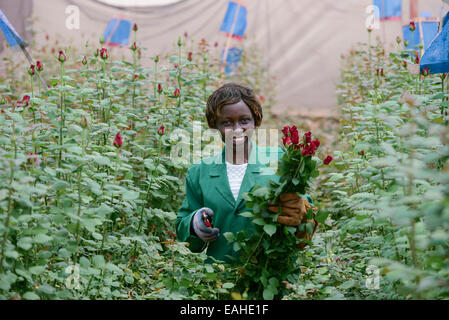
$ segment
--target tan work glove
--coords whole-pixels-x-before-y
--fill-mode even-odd
[[[314,222],[314,228],[311,236],[310,234],[309,234],[305,231],[297,231],[295,235],[298,239],[302,239],[311,240],[316,231],[318,226],[318,222],[316,222],[314,218],[310,219],[306,219],[305,215],[304,218],[301,222],[302,223]],[[305,202],[306,212],[307,212],[312,208],[314,215],[315,216],[317,209],[316,207],[312,207],[305,198]],[[303,242],[297,245],[297,247],[302,251],[307,244],[308,243]]]
[[[281,211],[281,215],[277,218],[277,222],[284,225],[291,226],[298,226],[302,222],[305,217],[307,213],[306,204],[307,203],[310,209],[310,205],[307,200],[303,198],[296,193],[286,193],[284,194],[280,194],[279,201],[273,204],[269,203],[269,210],[275,213],[279,213],[279,203],[282,208]]]
[[[311,206],[307,199],[303,198],[296,193],[288,193],[284,194],[281,194],[279,198],[282,209],[281,214],[277,220],[278,223],[289,226],[297,226],[301,223],[313,222],[315,225],[311,236],[305,231],[297,231],[295,235],[298,239],[302,239],[311,240],[313,236],[316,231],[318,224],[314,218],[310,219],[306,219],[306,215],[311,207],[316,214],[317,208]],[[277,202],[274,204],[269,206],[269,210],[275,213],[279,213],[279,203]],[[296,246],[301,250],[306,246],[305,242],[301,243]]]

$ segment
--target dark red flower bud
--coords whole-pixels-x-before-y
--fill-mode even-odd
[[[324,164],[328,165],[333,159],[329,154],[323,161]]]
[[[180,91],[177,87],[174,92],[174,97],[176,98],[180,96]]]
[[[136,42],[132,42],[134,43],[130,46],[130,48],[132,51],[136,51],[137,49],[137,47]]]
[[[43,63],[42,65],[41,61],[37,61],[36,64],[36,69],[39,73],[40,72],[43,70]]]
[[[121,132],[117,133],[113,142],[113,145],[118,148],[120,148],[121,147],[123,143],[123,139],[121,135],[120,134],[120,133]]]
[[[23,106],[28,106],[30,101],[30,97],[29,95],[25,95],[19,103]]]
[[[161,134],[161,136],[165,134],[165,129],[164,125],[161,125],[157,132],[160,136]]]
[[[40,162],[36,156],[39,154],[35,153],[29,152],[29,156],[27,157],[27,161],[30,165],[31,163],[35,164],[39,164]]]
[[[159,94],[162,93],[163,89],[161,84],[159,82],[157,89],[157,90]]]
[[[61,63],[64,63],[65,62],[67,58],[63,51],[64,50],[60,50],[59,52],[58,59]]]
[[[416,30],[416,26],[414,21],[411,21],[409,26],[409,30],[412,32]]]
[[[82,128],[86,128],[88,127],[88,123],[87,118],[83,115],[81,115],[80,125]]]
[[[133,30],[134,32],[138,31],[138,27],[136,23],[134,23],[133,26]]]
[[[32,64],[32,66],[31,64],[28,70],[29,75],[31,76],[35,75],[35,65]]]
[[[100,57],[104,60],[106,60],[108,57],[108,52],[106,48],[102,48],[100,51]]]
[[[188,59],[187,57],[188,61],[192,61],[192,52],[188,52]]]

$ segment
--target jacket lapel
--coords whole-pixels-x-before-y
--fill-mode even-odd
[[[229,183],[226,171],[225,152],[224,147],[221,154],[222,155],[218,154],[215,160],[219,160],[221,156],[221,161],[215,161],[212,165],[209,173],[210,177],[215,177],[214,184],[215,189],[231,207],[235,207],[235,200],[232,193],[230,189]]]
[[[216,161],[213,164],[210,170],[210,176],[218,178],[214,184],[216,190],[233,209],[234,214],[245,199],[241,197],[243,193],[250,191],[260,173],[260,164],[257,162],[258,146],[251,140],[252,147],[246,171],[240,188],[238,197],[236,202],[231,191],[227,174],[225,157],[226,153],[225,146],[223,149],[221,155],[221,163]],[[219,160],[220,154],[218,154],[215,160]]]

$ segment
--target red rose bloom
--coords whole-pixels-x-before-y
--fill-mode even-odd
[[[293,131],[291,131],[291,140],[293,144],[297,145],[299,142],[299,135],[297,130]]]
[[[289,126],[285,126],[282,130],[283,134],[286,136],[288,136],[290,131],[290,127]]]
[[[323,161],[324,164],[328,165],[333,159],[332,157],[328,155]]]
[[[311,143],[311,137],[312,133],[310,131],[304,134],[304,135],[306,143]]]
[[[283,139],[282,137],[283,145],[285,146],[289,146],[292,142],[290,137],[284,137]]]

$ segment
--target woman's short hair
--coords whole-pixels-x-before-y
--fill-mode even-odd
[[[242,100],[250,109],[254,118],[255,123],[255,127],[260,126],[263,118],[262,108],[258,99],[253,90],[243,85],[235,83],[227,83],[222,86],[212,93],[208,99],[206,109],[206,117],[210,128],[216,128],[216,122],[217,118],[220,114],[222,108],[226,105],[237,103]]]

